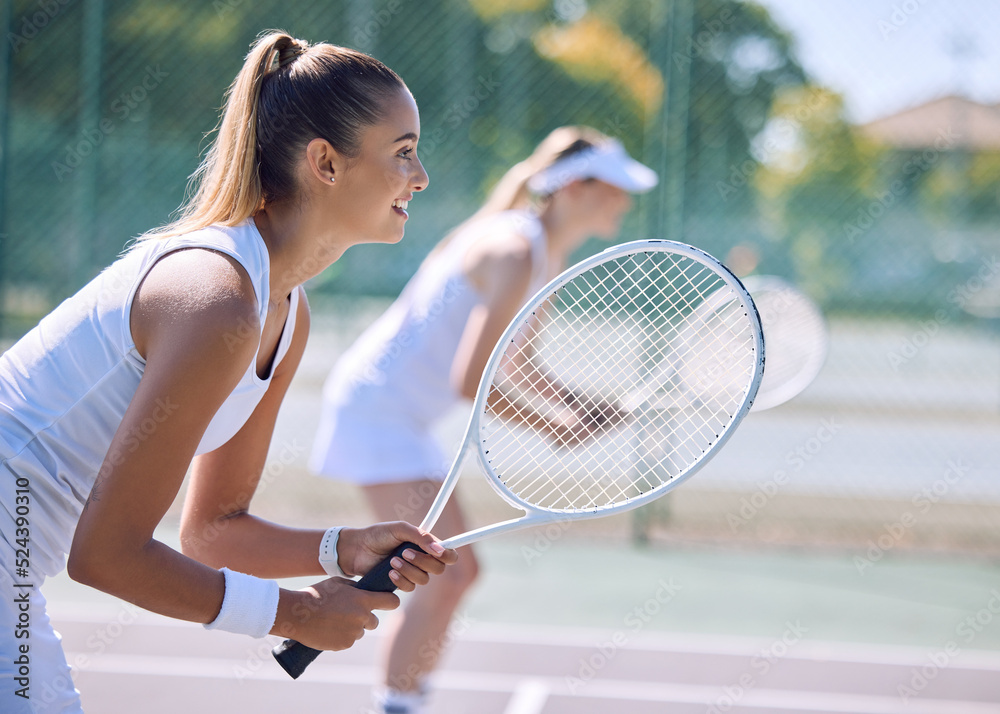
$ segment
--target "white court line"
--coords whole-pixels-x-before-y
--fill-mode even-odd
[[[698,704],[712,707],[719,700],[720,688],[714,686],[610,680],[593,680],[572,692],[564,679],[555,677],[539,677],[531,679],[538,688],[545,687],[549,696],[669,703]],[[760,688],[747,691],[738,703],[739,707],[775,712],[790,711],[817,711],[850,714],[897,714],[902,710],[899,697],[859,695],[810,691],[804,692]],[[187,657],[167,657],[105,654],[90,661],[83,675],[94,673],[201,678],[233,680],[245,665],[243,661]],[[522,675],[445,671],[434,677],[438,689],[476,693],[516,693],[525,680]],[[316,663],[300,682],[366,686],[371,686],[382,674],[374,668],[345,665],[326,666]],[[951,700],[914,698],[905,704],[907,714],[997,714],[997,704]],[[247,678],[257,681],[288,681],[287,675],[279,669],[265,666]],[[71,662],[77,653],[67,652],[67,657]]]
[[[795,651],[784,655],[782,659],[911,667],[927,664],[929,654],[943,650],[947,643],[943,642],[936,646],[890,645],[804,639],[796,644]],[[621,648],[627,650],[685,654],[712,654],[741,657],[750,656],[774,644],[775,638],[721,635],[707,635],[648,630],[629,634],[628,643]],[[476,623],[458,641],[533,646],[555,646],[595,648],[615,636],[616,631],[575,627],[539,626],[530,627]],[[1000,672],[1000,651],[977,650],[960,647],[961,653],[948,667],[956,669],[971,669]]]
[[[550,687],[544,680],[535,678],[523,680],[518,684],[503,714],[541,714],[549,697]]]
[[[938,646],[888,645],[804,639],[782,659],[910,667],[927,665],[929,654],[942,651],[947,643],[942,641]],[[614,637],[615,631],[583,627],[534,625],[529,627],[509,624],[475,623],[457,641],[490,644],[511,644],[542,647],[579,647],[592,649]],[[774,638],[730,635],[708,635],[647,630],[630,634],[625,650],[685,654],[712,654],[747,658],[774,643]],[[98,609],[68,606],[49,613],[58,632],[60,622],[106,624],[114,621],[124,610],[115,607]],[[949,669],[990,671],[1000,673],[1000,652],[960,647],[960,655],[949,663]],[[140,610],[133,623],[143,626],[187,628],[202,631],[202,626],[169,618]],[[378,631],[366,634],[366,638],[377,638],[383,636]]]

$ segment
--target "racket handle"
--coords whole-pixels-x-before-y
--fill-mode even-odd
[[[291,639],[287,639],[272,650],[272,654],[279,664],[293,679],[297,679],[322,651],[309,647]],[[357,588],[371,592],[394,592],[398,587],[389,577],[389,573],[392,569],[391,560],[395,557],[402,557],[402,552],[407,549],[411,549],[421,552],[425,552],[418,546],[408,541],[400,545],[363,577],[353,585]]]
[[[322,651],[309,647],[291,639],[287,639],[272,649],[272,654],[278,663],[293,679],[297,679],[314,660],[320,655]]]

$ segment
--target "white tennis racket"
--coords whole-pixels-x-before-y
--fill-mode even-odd
[[[752,408],[755,412],[771,408],[789,401],[808,387],[820,372],[828,353],[829,339],[826,323],[819,306],[804,293],[781,278],[774,276],[749,276],[741,280],[750,293],[758,310],[767,346],[767,368]]]
[[[522,517],[476,529],[442,542],[451,549],[494,535],[552,522],[600,517],[630,510],[661,496],[688,479],[722,447],[752,405],[763,375],[765,339],[752,297],[736,277],[717,260],[695,248],[674,242],[650,240],[617,245],[567,270],[539,291],[512,321],[495,348],[480,383],[463,444],[420,528],[431,531],[456,485],[467,451],[475,451],[481,471],[502,499],[524,512]],[[298,677],[320,652],[289,639],[274,649],[274,655],[292,677]],[[365,590],[392,591],[396,587],[388,577],[390,559],[415,544],[403,544],[356,584]]]
[[[767,346],[767,367],[751,409],[756,412],[775,407],[797,396],[815,379],[825,360],[828,347],[828,335],[824,318],[818,306],[806,295],[779,277],[771,276],[750,276],[742,281],[757,308]],[[684,333],[678,341],[682,345],[692,345],[710,358],[697,359],[686,353],[693,348],[685,347],[673,352],[654,369],[621,403],[629,410],[651,401],[661,404],[676,401],[676,395],[655,396],[670,379],[694,394],[714,394],[712,390],[705,390],[701,382],[717,383],[721,379],[735,379],[734,363],[739,357],[726,349],[730,328],[742,319],[737,307],[732,303],[728,288],[722,288],[704,298],[694,309],[697,319],[688,320],[683,327]]]

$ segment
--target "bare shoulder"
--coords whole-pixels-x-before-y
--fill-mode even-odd
[[[148,351],[158,345],[197,342],[204,348],[211,348],[216,341],[235,358],[254,354],[260,333],[257,299],[252,282],[245,269],[231,256],[205,249],[193,248],[176,251],[165,256],[152,267],[140,285],[133,303],[130,320],[133,337],[141,355],[148,358]]]
[[[500,289],[522,291],[527,287],[532,271],[533,252],[531,243],[527,236],[515,230],[505,229],[485,235],[471,247],[465,257],[464,268],[469,279],[477,289],[488,295]]]
[[[485,234],[470,247],[468,255],[472,261],[484,261],[496,264],[501,263],[530,264],[532,256],[532,244],[526,235],[512,227],[505,227]]]

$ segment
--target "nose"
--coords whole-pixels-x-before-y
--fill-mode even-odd
[[[419,158],[416,158],[416,162],[414,175],[411,178],[411,189],[415,192],[423,191],[429,185],[429,177],[422,163]]]

